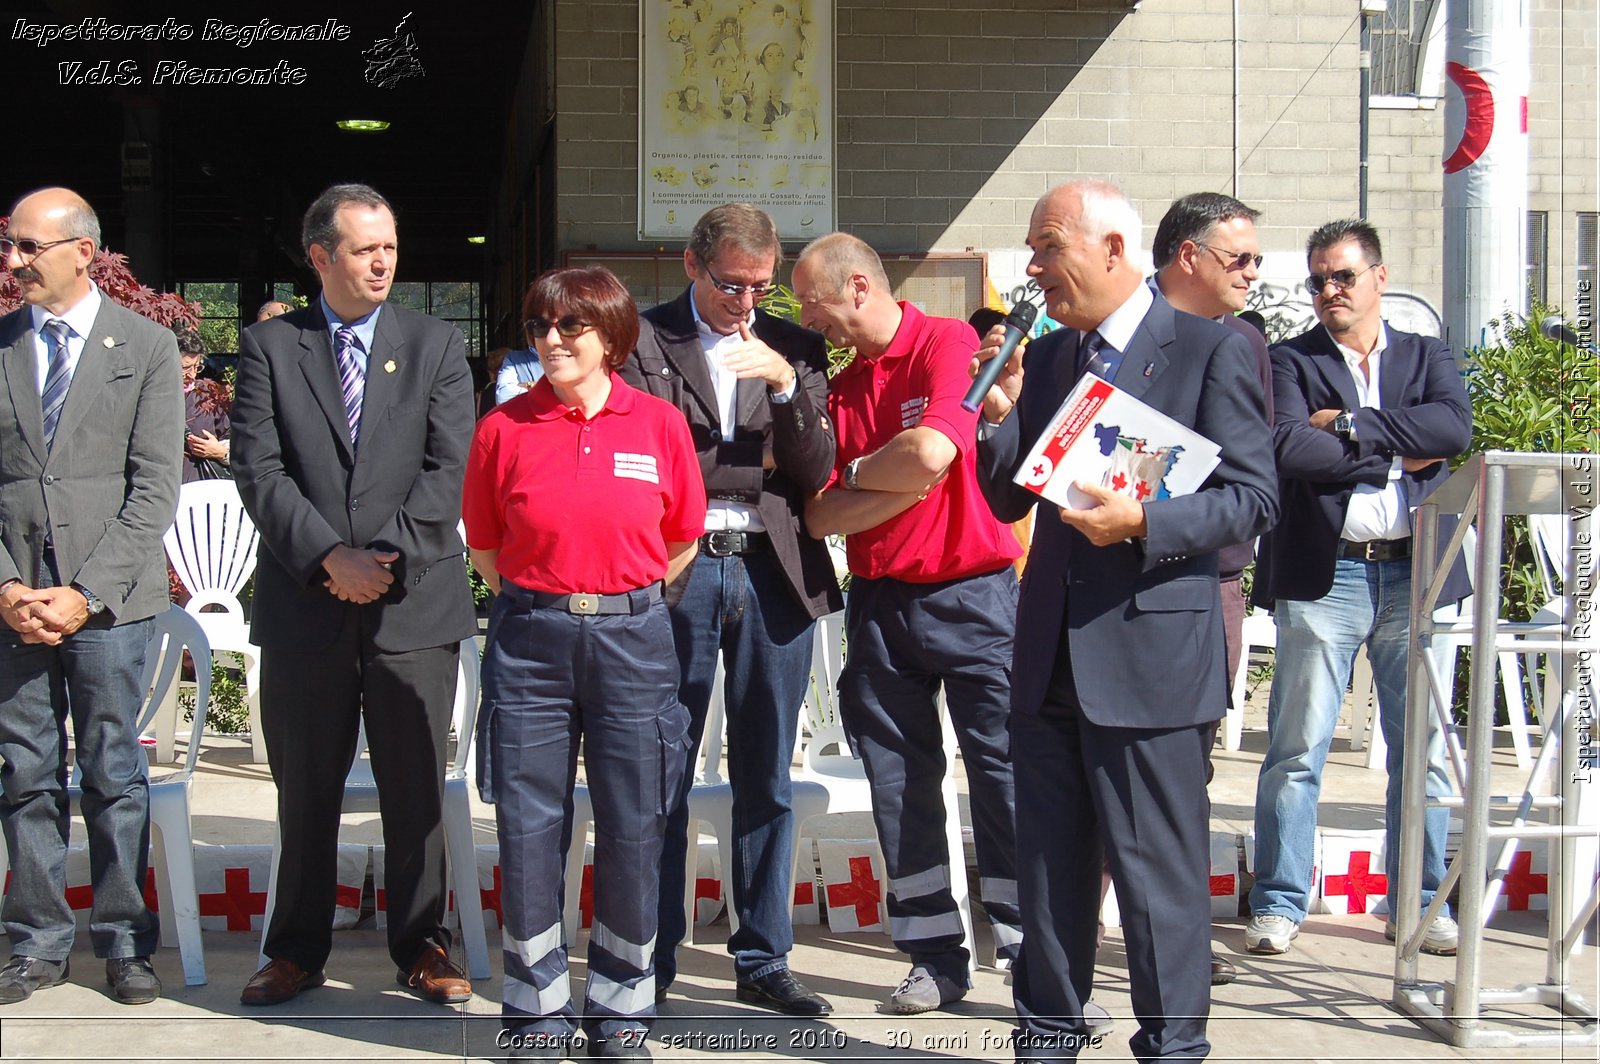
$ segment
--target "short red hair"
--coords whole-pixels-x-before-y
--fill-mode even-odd
[[[603,364],[610,371],[623,365],[637,343],[639,335],[639,317],[636,303],[619,278],[606,267],[594,265],[558,268],[547,271],[534,280],[526,293],[523,305],[523,321],[536,317],[553,320],[572,315],[594,326],[608,348]]]

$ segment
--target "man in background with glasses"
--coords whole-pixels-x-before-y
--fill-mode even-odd
[[[672,402],[686,415],[699,455],[710,507],[697,559],[667,592],[681,674],[680,697],[691,715],[692,764],[705,726],[719,652],[723,655],[729,781],[733,792],[733,869],[724,869],[738,923],[730,938],[738,1000],[801,1016],[825,1015],[832,1006],[790,974],[793,817],[790,772],[800,708],[810,678],[814,620],[843,606],[826,545],[804,534],[803,503],[825,485],[834,463],[835,437],[826,414],[827,355],[821,336],[755,308],[771,288],[782,249],[773,219],[752,205],[735,203],[713,208],[696,222],[683,257],[691,285],[679,298],[644,313],[638,349],[620,371],[627,383]],[[660,1001],[676,973],[675,949],[685,933],[684,888],[690,772],[670,811],[662,860],[655,968]]]
[[[1272,420],[1271,365],[1265,340],[1259,331],[1234,315],[1244,307],[1262,262],[1255,222],[1261,213],[1230,196],[1204,191],[1176,199],[1158,225],[1152,249],[1156,274],[1152,283],[1176,310],[1219,321],[1240,335],[1250,347],[1265,399],[1267,424]],[[1230,689],[1241,663],[1242,624],[1247,607],[1242,590],[1242,573],[1255,557],[1254,540],[1226,547],[1218,552],[1219,580],[1223,614],[1227,673]],[[1212,985],[1231,983],[1238,973],[1235,966],[1213,950],[1211,960]],[[1212,746],[1215,739],[1220,720],[1212,724]],[[1207,783],[1213,772],[1208,756]]]
[[[0,1004],[14,1003],[66,980],[76,925],[64,881],[69,826],[65,734],[69,719],[81,778],[93,893],[91,936],[115,999],[128,1005],[152,1002],[162,989],[150,962],[159,938],[158,922],[145,903],[150,797],[135,721],[145,696],[139,684],[154,616],[169,607],[161,536],[175,515],[184,411],[176,343],[172,331],[115,304],[90,280],[89,269],[101,241],[100,222],[86,201],[68,189],[50,187],[17,202],[0,248],[25,305],[0,321],[0,451],[0,741],[5,766],[0,818],[12,871],[2,915],[13,955],[0,970]]]
[[[1373,670],[1389,777],[1385,804],[1388,935],[1393,939],[1411,592],[1412,511],[1449,477],[1447,460],[1469,447],[1472,414],[1454,356],[1441,340],[1393,330],[1380,316],[1387,277],[1377,232],[1363,220],[1328,222],[1310,236],[1307,283],[1320,325],[1273,348],[1275,443],[1282,508],[1281,522],[1263,539],[1252,595],[1255,604],[1274,609],[1277,626],[1276,662],[1269,708],[1269,749],[1260,771],[1256,804],[1257,865],[1245,942],[1252,953],[1285,954],[1308,912],[1321,775],[1357,650],[1365,643]],[[1430,809],[1425,818],[1422,896],[1404,903],[1427,908],[1445,872],[1446,810]],[[1444,909],[1425,931],[1424,951],[1449,955],[1456,951],[1457,927]],[[1426,792],[1430,797],[1449,794],[1441,733],[1436,727],[1430,739]],[[1440,602],[1458,600],[1471,592],[1461,558],[1450,569]]]

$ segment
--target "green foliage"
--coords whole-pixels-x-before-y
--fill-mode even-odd
[[[484,606],[493,596],[489,587],[482,577],[469,561],[468,566],[469,582],[475,605]]]
[[[244,683],[239,672],[222,664],[219,659],[213,659],[206,725],[207,730],[219,734],[249,734],[250,730]],[[194,687],[184,687],[179,694],[179,702],[183,708],[185,721],[193,721],[196,695]]]
[[[1596,442],[1593,426],[1596,399],[1600,397],[1596,374],[1596,360],[1540,335],[1537,323],[1557,310],[1535,300],[1528,316],[1512,312],[1491,321],[1491,330],[1505,338],[1500,345],[1468,349],[1464,381],[1473,411],[1473,435],[1468,455],[1493,450],[1531,452],[1594,451]],[[1543,605],[1543,592],[1534,562],[1534,548],[1525,518],[1515,517],[1507,522],[1504,550],[1503,615],[1514,620],[1526,620]]]
[[[761,309],[772,315],[800,324],[800,306],[791,289],[779,283],[758,304]],[[825,339],[829,363],[829,377],[833,376],[847,365],[854,357],[854,349],[838,348]]]

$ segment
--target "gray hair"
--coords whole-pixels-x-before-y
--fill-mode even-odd
[[[775,264],[782,256],[781,242],[775,222],[763,211],[749,203],[731,203],[716,207],[702,215],[693,228],[686,247],[702,266],[713,262],[718,252],[729,246],[752,256],[772,255]]]
[[[1091,240],[1100,240],[1114,232],[1124,237],[1124,257],[1142,272],[1147,265],[1142,243],[1142,222],[1136,210],[1123,192],[1111,182],[1095,179],[1068,182],[1065,187],[1071,188],[1079,195],[1081,208],[1078,220],[1078,229]]]
[[[308,256],[313,245],[322,247],[332,256],[336,250],[341,235],[337,215],[342,207],[353,204],[375,209],[384,208],[394,214],[393,208],[383,196],[370,186],[356,182],[330,186],[307,208],[302,227],[302,247]]]
[[[852,274],[861,272],[874,286],[887,294],[892,290],[880,257],[873,248],[857,237],[843,232],[834,232],[815,239],[800,251],[797,261],[811,261],[821,280],[835,290],[841,289]]]

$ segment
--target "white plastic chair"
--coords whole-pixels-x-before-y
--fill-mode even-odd
[[[445,848],[469,975],[473,979],[484,979],[490,975],[469,794],[468,771],[479,703],[479,661],[476,637],[462,640],[451,726],[456,736],[455,750],[445,768],[442,816]],[[363,723],[358,741],[358,748],[346,780],[341,813],[379,811],[378,790],[366,751],[366,738]],[[263,949],[273,912],[281,851],[281,835],[275,828],[273,855],[260,943]],[[262,952],[258,963],[265,965],[268,959]]]
[[[191,597],[185,608],[200,621],[215,653],[228,653],[240,660],[244,675],[253,762],[260,764],[268,760],[260,723],[259,671],[261,651],[251,640],[238,595],[256,566],[258,533],[246,512],[232,480],[204,480],[182,485],[175,520],[162,539],[169,562]],[[169,760],[172,728],[159,723],[156,731],[158,759]],[[220,605],[222,612],[201,612]]]
[[[194,864],[191,801],[193,776],[201,745],[211,672],[209,650],[203,630],[185,610],[175,606],[155,618],[139,687],[148,693],[137,717],[141,734],[177,684],[185,649],[189,652],[196,669],[196,696],[194,716],[183,762],[175,771],[152,777],[147,773],[152,834],[150,863],[156,870],[162,943],[179,947],[186,986],[203,985],[207,983]],[[75,764],[68,790],[73,813],[81,813],[80,774]],[[0,883],[4,883],[9,869],[9,856],[0,837]]]
[[[1241,632],[1241,649],[1239,669],[1233,679],[1230,706],[1224,721],[1223,734],[1223,748],[1229,752],[1241,749],[1247,683],[1251,665],[1251,651],[1260,650],[1275,652],[1276,642],[1276,623],[1273,613],[1253,607],[1244,617]]]

